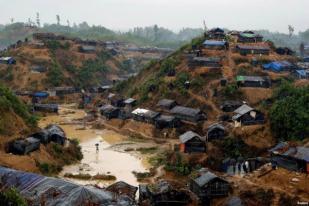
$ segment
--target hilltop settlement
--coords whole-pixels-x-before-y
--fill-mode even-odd
[[[192,205],[295,205],[309,201],[309,44],[300,45],[300,52],[275,45],[253,31],[229,31],[215,27],[176,51],[167,48],[141,47],[126,42],[84,40],[51,33],[34,33],[32,38],[19,41],[0,53],[1,93],[0,103],[4,118],[0,128],[1,157],[0,162],[1,191],[15,188],[28,205]],[[85,117],[72,121],[66,124],[83,123],[85,131],[89,128],[112,130],[133,140],[130,144],[116,145],[125,153],[145,155],[150,167],[149,172],[141,173],[133,172],[140,185],[132,185],[109,176],[109,186],[80,184],[61,178],[55,178],[65,165],[75,164],[84,158],[78,141],[68,136],[60,124],[50,124],[43,128],[37,126],[38,118],[45,118],[51,115],[61,117],[60,112],[64,106],[70,104],[87,113]],[[144,143],[152,146],[136,148]],[[67,174],[68,177],[79,177]]]

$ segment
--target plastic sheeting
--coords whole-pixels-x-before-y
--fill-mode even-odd
[[[45,206],[72,206],[70,205],[79,206],[95,205],[102,206],[130,206],[136,205],[135,201],[128,197],[128,196],[116,194],[108,191],[91,186],[82,186],[60,179],[42,176],[36,174],[19,171],[3,167],[0,167],[1,186],[8,188],[15,187],[21,194],[25,199],[31,202],[31,205],[37,206],[42,205],[43,202]]]

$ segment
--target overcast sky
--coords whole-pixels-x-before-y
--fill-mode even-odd
[[[296,31],[309,29],[309,0],[0,0],[0,23],[9,23],[12,17],[17,21],[26,21],[29,17],[35,21],[36,12],[40,13],[42,23],[56,23],[56,14],[60,15],[62,24],[66,24],[67,21],[79,23],[86,20],[90,25],[101,25],[116,30],[126,30],[138,26],[147,26],[157,24],[171,29],[176,31],[185,27],[202,27],[204,19],[209,28],[217,26],[233,29],[267,29],[274,31],[287,32],[288,24],[294,25]]]

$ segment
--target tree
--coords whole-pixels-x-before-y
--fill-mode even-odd
[[[293,26],[289,25],[288,24],[289,35],[290,39],[293,35],[294,31],[295,30]]]
[[[57,24],[58,25],[60,25],[60,15],[57,14],[56,16]]]
[[[159,29],[158,25],[154,25],[153,32],[154,30],[155,41],[159,40],[158,39],[158,35]]]
[[[296,139],[297,140],[301,140],[309,136],[309,124],[308,126],[309,118],[309,113],[308,115],[309,107],[309,86],[299,88],[295,87],[289,83],[285,82],[280,88],[275,91],[273,96],[274,102],[271,108],[270,113],[270,118],[271,128],[274,135],[278,138],[286,140]]]
[[[36,14],[36,22],[38,27],[40,27],[41,26],[40,21],[40,16],[38,11]]]
[[[303,41],[300,45],[300,53],[303,58],[305,51],[305,47]]]

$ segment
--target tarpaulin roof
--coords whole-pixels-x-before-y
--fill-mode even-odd
[[[160,115],[160,113],[158,112],[153,111],[146,109],[137,108],[137,110],[136,108],[133,112],[132,110],[132,114],[148,118],[154,118]]]
[[[38,108],[43,108],[54,109],[58,110],[58,104],[41,104],[37,103],[33,105],[35,106],[33,107]]]
[[[117,110],[119,109],[111,105],[107,104],[108,105],[102,105],[104,106],[100,107],[100,111],[104,112],[108,112],[106,113],[111,112],[112,112],[116,110]]]
[[[303,77],[307,77],[305,76],[309,75],[309,70],[296,70],[296,73],[301,76]]]
[[[309,148],[307,147],[303,147],[297,146],[297,147],[289,145],[287,142],[281,142],[273,148],[269,150],[271,152],[276,154],[280,154],[284,156],[288,156],[303,160],[307,162],[309,162]]]
[[[195,116],[200,114],[201,112],[201,110],[200,109],[196,109],[187,107],[180,106],[176,106],[169,111],[173,114],[187,115],[185,116],[195,117]]]
[[[264,64],[263,67],[264,69],[269,70],[275,71],[278,72],[293,67],[293,66],[290,62],[286,61],[275,61],[273,62],[272,62],[268,64]]]
[[[135,102],[136,102],[136,100],[132,98],[129,98],[125,100],[124,103],[125,104],[131,104]]]
[[[13,57],[0,57],[0,61],[7,61],[13,59]]]
[[[243,50],[265,50],[269,51],[271,49],[267,46],[263,46],[249,45],[237,45],[236,48]]]
[[[225,46],[227,42],[225,41],[221,41],[211,40],[207,40],[205,41],[204,41],[203,45],[206,46]]]
[[[175,100],[167,99],[161,99],[157,104],[157,106],[168,107],[176,103],[176,101]]]
[[[195,57],[194,56],[193,61],[199,62],[203,62],[216,63],[220,63],[221,58],[219,57]]]
[[[253,33],[243,32],[239,34],[241,37],[249,38],[253,38],[262,37],[261,35],[255,34]]]
[[[49,93],[47,92],[35,92],[33,95],[33,96],[38,97],[44,98],[49,96]]]
[[[19,191],[24,198],[33,202],[33,205],[40,205],[40,203],[44,198],[45,206],[56,206],[54,205],[69,206],[73,205],[76,206],[92,205],[109,206],[132,206],[137,204],[132,199],[125,195],[116,195],[111,192],[91,186],[83,186],[72,183],[68,181],[56,178],[42,176],[36,174],[19,171],[3,167],[0,167],[0,175],[2,186],[8,188],[15,187]]]
[[[245,114],[249,113],[247,112],[255,111],[255,109],[254,109],[249,106],[245,104],[243,105],[234,111],[235,115],[231,118],[234,120],[236,120]]]
[[[202,137],[196,133],[192,131],[187,131],[187,132],[179,136],[180,141],[183,143],[185,143],[195,137],[197,137],[202,141],[204,141],[203,137]]]
[[[236,79],[238,81],[253,81],[262,82],[266,81],[265,77],[257,76],[237,76]]]
[[[196,182],[200,187],[202,187],[206,185],[213,180],[218,178],[219,179],[223,181],[225,181],[225,180],[219,177],[213,173],[208,171],[209,172],[206,172],[197,178],[192,181]]]

